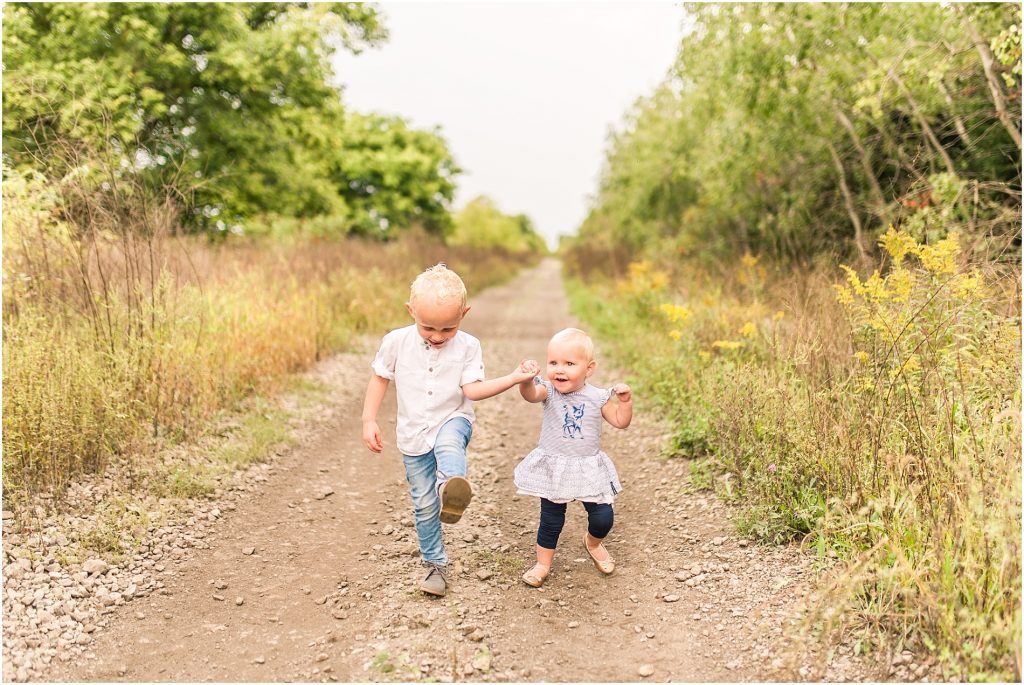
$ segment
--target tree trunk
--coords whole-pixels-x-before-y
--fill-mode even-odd
[[[953,119],[954,125],[960,138],[965,144],[969,148],[973,147],[973,143],[961,117],[955,113],[955,103],[942,78],[940,78],[937,83],[938,87],[950,109],[950,115]]]
[[[1018,124],[1013,121],[1006,107],[1006,100],[1000,83],[994,67],[995,59],[988,44],[970,19],[963,6],[959,6],[959,10],[964,20],[965,25],[977,51],[980,55],[983,68],[996,110],[997,116],[1017,145],[1019,150],[1022,146],[1021,132]]]
[[[870,187],[872,197],[876,207],[876,214],[886,223],[890,223],[891,219],[883,192],[873,171],[870,153],[863,145],[857,132],[851,121],[837,103],[833,102],[833,109],[837,119],[849,135],[852,142],[859,155],[861,165]]]
[[[915,118],[925,135],[942,159],[948,172],[955,175],[955,168],[949,155],[938,139],[910,91],[896,72],[891,66],[886,73],[897,86],[907,101]]]
[[[826,144],[829,150],[835,166],[841,192],[843,196],[846,209],[849,215],[855,231],[854,240],[862,262],[867,262],[867,254],[863,242],[863,230],[861,222],[857,212],[852,194],[847,184],[845,176],[845,171],[841,160],[835,148],[830,141],[826,140]]]

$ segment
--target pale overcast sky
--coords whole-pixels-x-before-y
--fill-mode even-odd
[[[340,54],[334,66],[345,89],[343,101],[354,109],[401,115],[418,128],[439,127],[464,173],[458,177],[457,208],[481,193],[492,197],[506,214],[525,213],[532,218],[538,231],[552,244],[557,235],[574,232],[587,213],[588,197],[595,192],[609,126],[616,125],[637,97],[650,94],[674,60],[682,33],[683,9],[677,4],[656,2],[516,3],[386,3],[381,4],[390,36],[386,44],[358,55]]]

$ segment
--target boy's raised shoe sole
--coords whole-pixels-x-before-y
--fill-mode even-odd
[[[458,522],[461,518],[473,496],[472,488],[468,480],[462,477],[455,476],[448,479],[441,487],[441,501],[440,522],[450,524]]]

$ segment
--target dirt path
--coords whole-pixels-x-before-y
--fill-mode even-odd
[[[372,455],[360,442],[359,412],[373,348],[358,353],[339,356],[323,367],[319,379],[331,384],[336,405],[330,424],[317,438],[277,459],[261,489],[239,500],[204,539],[208,546],[165,565],[162,591],[117,608],[105,630],[97,631],[84,660],[55,666],[47,679],[90,681],[350,681],[391,680],[638,681],[640,665],[653,666],[652,681],[783,680],[799,677],[794,664],[784,664],[777,646],[811,577],[809,563],[793,549],[758,547],[736,539],[726,507],[707,494],[686,493],[686,463],[660,459],[659,425],[638,406],[638,418],[627,432],[606,428],[605,448],[616,462],[624,488],[609,545],[619,564],[613,577],[601,577],[582,551],[583,507],[571,507],[551,578],[540,591],[518,581],[524,565],[532,559],[538,505],[535,499],[515,496],[511,469],[536,442],[541,412],[512,392],[477,404],[478,421],[470,448],[470,476],[478,494],[464,520],[444,530],[454,572],[452,592],[439,600],[415,590],[421,571],[403,469],[394,445],[394,399],[390,390],[380,422],[388,443],[383,456]],[[506,373],[524,356],[542,359],[549,335],[571,323],[556,261],[548,261],[504,286],[473,297],[464,329],[482,339],[489,376]],[[602,365],[592,379],[598,385],[614,383],[625,375]],[[823,677],[854,678],[837,660]]]

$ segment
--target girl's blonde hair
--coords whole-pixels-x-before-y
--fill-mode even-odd
[[[594,360],[594,345],[590,336],[580,329],[574,328],[566,328],[553,335],[550,342],[565,342],[573,344],[578,344],[583,350],[588,362]]]
[[[464,282],[455,272],[447,268],[444,263],[439,263],[418,275],[411,285],[410,292],[410,305],[414,307],[418,301],[428,299],[437,304],[456,304],[461,308],[466,307],[467,297],[467,292]]]

